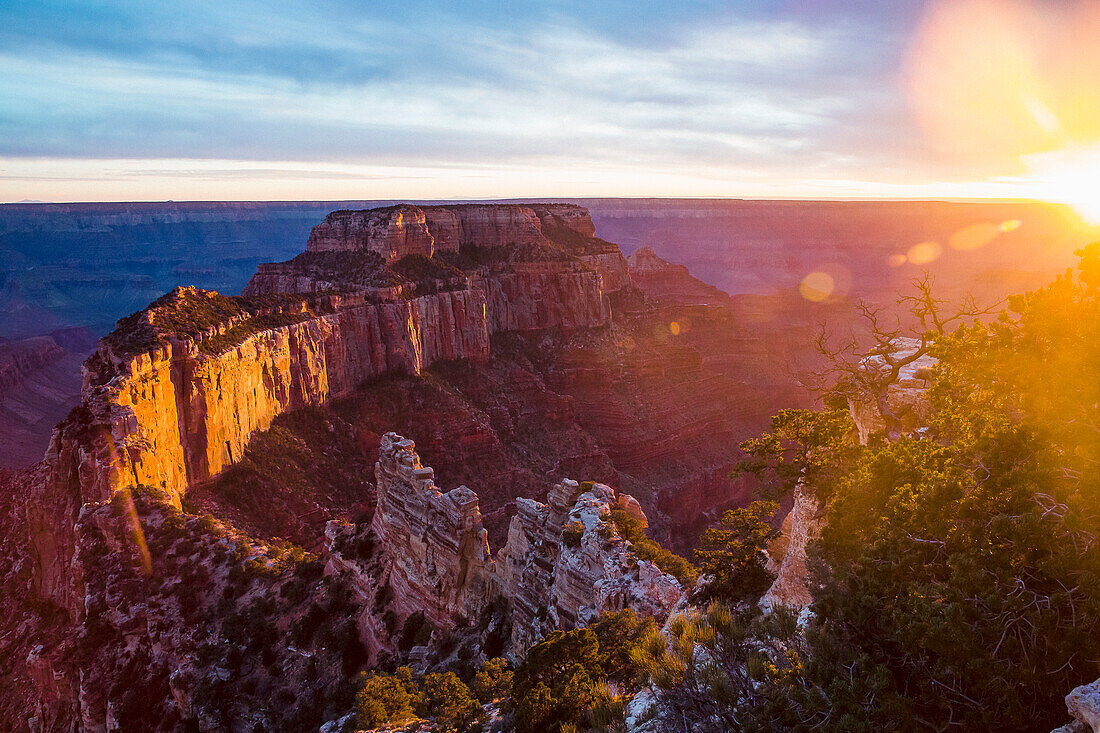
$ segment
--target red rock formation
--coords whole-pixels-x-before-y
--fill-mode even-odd
[[[341,251],[365,249],[375,252],[388,260],[395,260],[410,254],[432,256],[435,246],[434,237],[429,232],[424,212],[417,207],[408,205],[362,211],[339,211],[329,214],[322,223],[313,228],[307,244],[307,251]]]
[[[451,629],[461,621],[477,618],[497,595],[506,598],[512,619],[512,652],[519,656],[551,630],[585,625],[601,613],[629,608],[640,614],[662,620],[683,595],[679,583],[650,562],[638,560],[609,517],[612,507],[620,504],[645,520],[637,501],[602,484],[564,479],[551,490],[546,504],[525,498],[517,499],[519,513],[512,519],[507,543],[494,558],[490,555],[476,494],[464,486],[442,493],[434,483],[434,470],[422,466],[413,442],[391,432],[382,437],[376,469],[378,507],[372,525],[385,552],[384,571],[394,595],[393,610],[400,619],[420,611],[436,628]],[[567,530],[576,533],[572,540],[562,536]]]
[[[436,628],[451,629],[460,621],[475,619],[496,593],[491,580],[491,561],[485,531],[482,525],[477,495],[464,485],[443,494],[434,483],[434,470],[422,466],[413,442],[389,432],[382,437],[376,469],[377,505],[372,525],[389,559],[387,570],[395,601],[392,610],[402,619],[419,610]]]
[[[595,228],[587,209],[567,204],[543,204],[532,206],[504,204],[486,204],[443,206],[417,206],[404,204],[396,206],[358,211],[335,211],[311,231],[306,251],[373,251],[387,260],[396,260],[413,253],[431,257],[435,251],[458,251],[468,247],[520,249],[559,238],[558,232],[563,229],[581,241],[594,238]]]
[[[659,257],[649,247],[642,247],[626,258],[629,270],[629,278],[634,285],[653,297],[683,304],[698,304],[730,306],[733,302],[728,294],[691,276],[687,267],[669,262]]]

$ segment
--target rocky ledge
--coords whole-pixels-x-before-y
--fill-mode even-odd
[[[494,556],[487,543],[476,493],[464,486],[443,493],[434,483],[434,470],[423,466],[412,441],[390,432],[383,436],[376,468],[377,507],[371,527],[384,551],[384,577],[362,577],[361,586],[374,589],[387,584],[393,593],[390,608],[401,620],[419,612],[438,629],[451,629],[477,618],[500,598],[505,601],[512,631],[510,649],[517,658],[551,630],[584,626],[603,612],[628,609],[663,621],[684,593],[677,580],[647,561],[639,560],[612,520],[613,506],[645,520],[637,501],[603,484],[565,479],[553,488],[546,504],[521,497],[504,546]],[[340,568],[351,564],[338,561]]]

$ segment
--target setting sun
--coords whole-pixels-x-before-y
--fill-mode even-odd
[[[1090,147],[1074,147],[1050,153],[1029,156],[1026,161],[1036,188],[1036,196],[1045,200],[1068,204],[1084,219],[1091,224],[1100,224],[1100,144]]]

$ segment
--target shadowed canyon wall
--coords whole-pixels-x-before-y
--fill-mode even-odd
[[[166,490],[177,503],[191,485],[204,482],[241,458],[253,433],[267,428],[278,414],[343,396],[370,378],[395,373],[417,375],[437,361],[464,359],[479,363],[488,360],[490,334],[500,330],[592,328],[605,325],[610,315],[599,273],[583,268],[572,271],[559,264],[521,263],[509,271],[462,279],[463,288],[415,296],[408,288],[364,289],[358,294],[291,297],[271,294],[261,306],[255,298],[236,301],[211,292],[180,287],[120,324],[85,364],[82,404],[55,432],[46,457],[48,480],[38,488],[44,513],[31,507],[39,592],[65,604],[69,596],[64,584],[68,531],[82,503],[105,501],[120,489],[141,484]],[[514,215],[494,218],[489,229],[505,249],[529,234],[529,224],[540,220],[526,207],[487,207],[494,211],[514,209]],[[374,230],[364,247],[398,252],[407,240],[403,227],[391,224]],[[478,219],[479,207],[459,207],[458,215]],[[518,226],[514,237],[506,228]]]

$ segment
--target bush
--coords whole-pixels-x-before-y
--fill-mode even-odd
[[[509,669],[507,660],[501,657],[497,657],[484,662],[471,683],[470,688],[475,697],[483,704],[503,697],[511,692],[514,673]]]
[[[402,723],[414,717],[413,704],[417,697],[416,685],[412,680],[410,668],[403,667],[398,669],[394,675],[365,674],[362,679],[362,685],[356,696],[356,708],[358,727],[368,729],[376,728],[389,723]]]
[[[469,688],[452,672],[427,674],[423,679],[419,705],[422,713],[433,718],[436,724],[436,729],[442,731],[465,731],[484,718],[484,712],[476,700],[471,697]]]
[[[688,560],[672,552],[655,541],[647,537],[641,523],[623,509],[613,508],[610,515],[621,536],[632,544],[635,555],[641,560],[651,562],[664,572],[673,576],[686,588],[691,588],[698,578],[699,572]]]
[[[714,579],[707,588],[707,596],[733,602],[755,602],[768,588],[775,577],[766,570],[767,556],[765,551],[768,544],[780,534],[778,530],[772,528],[767,521],[777,511],[778,505],[774,502],[756,501],[746,508],[739,508],[725,512],[718,528],[706,529],[700,540],[700,547],[694,551],[696,561],[702,572],[713,575]]]
[[[573,548],[578,546],[585,530],[584,524],[577,520],[573,520],[566,525],[563,529],[561,537],[562,541],[565,546]]]

